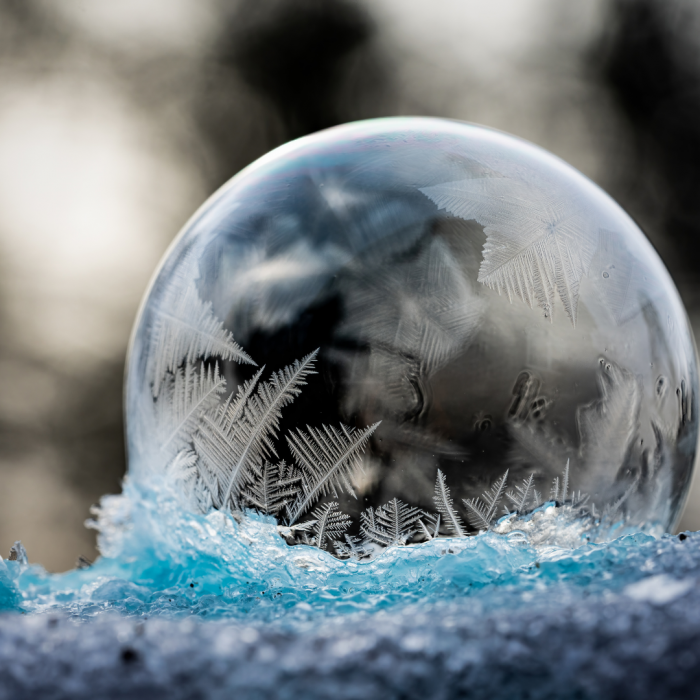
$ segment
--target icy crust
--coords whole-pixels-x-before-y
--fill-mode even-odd
[[[469,538],[440,538],[416,545],[389,548],[370,562],[342,561],[313,546],[287,546],[272,518],[253,515],[237,519],[218,511],[205,516],[183,513],[176,500],[163,493],[144,493],[127,484],[124,496],[104,498],[98,520],[103,557],[89,568],[55,576],[20,561],[0,562],[0,604],[6,612],[0,620],[0,700],[30,698],[299,698],[382,698],[630,698],[691,697],[700,681],[700,533],[657,538],[645,533],[624,534],[608,543],[585,541],[596,535],[596,529],[566,506],[549,503],[523,518],[504,517],[493,531]]]
[[[683,539],[628,536],[607,545],[587,545],[580,551],[540,557],[540,568],[524,565],[519,578],[512,571],[524,550],[492,535],[473,538],[473,546],[431,561],[445,565],[435,580],[453,593],[438,600],[424,593],[397,605],[331,617],[323,615],[329,604],[317,589],[312,595],[321,607],[307,610],[307,625],[264,624],[259,606],[251,606],[251,614],[238,620],[204,621],[194,615],[179,621],[166,617],[103,615],[82,622],[59,614],[0,617],[0,700],[83,698],[140,698],[176,700],[181,698],[392,699],[414,700],[467,698],[488,700],[632,698],[636,700],[695,697],[700,675],[700,535],[692,533]],[[116,608],[126,611],[139,594],[123,582],[112,591],[125,597]],[[352,597],[350,590],[330,587],[327,596]],[[473,593],[475,579],[497,582]],[[494,562],[515,552],[516,556],[500,569]],[[387,591],[400,592],[398,577]],[[414,580],[404,582],[404,592],[416,586]],[[321,574],[306,569],[312,582]],[[500,572],[511,569],[505,580]]]
[[[30,613],[56,611],[86,619],[108,610],[128,615],[177,617],[194,614],[210,618],[235,618],[258,624],[274,624],[292,629],[331,617],[355,614],[376,615],[380,611],[408,605],[428,605],[441,601],[469,599],[485,609],[516,608],[546,594],[547,599],[567,601],[618,590],[657,571],[695,565],[690,542],[676,552],[668,538],[656,539],[647,533],[626,534],[608,543],[589,542],[596,534],[595,527],[568,507],[549,502],[524,518],[504,517],[493,531],[466,538],[439,538],[411,546],[389,548],[370,561],[342,561],[313,546],[288,546],[273,518],[251,514],[236,518],[216,510],[206,516],[183,512],[177,500],[162,491],[146,493],[127,483],[124,495],[104,498],[98,519],[102,557],[90,568],[50,576],[39,567],[5,561],[0,582],[4,607]]]

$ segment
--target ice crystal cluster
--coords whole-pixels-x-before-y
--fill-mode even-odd
[[[515,528],[515,522],[551,504],[569,514],[594,537],[619,526],[665,531],[675,522],[687,491],[698,443],[697,372],[693,342],[683,308],[666,270],[638,227],[613,201],[577,171],[528,143],[479,127],[436,119],[387,119],[347,125],[296,141],[272,152],[236,176],[201,208],[171,247],[146,297],[133,337],[127,380],[129,479],[175,498],[183,512],[206,514],[219,511],[242,518],[273,516],[279,536],[291,544],[313,545],[343,559],[368,560],[386,548]]]

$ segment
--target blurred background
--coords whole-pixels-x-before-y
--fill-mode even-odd
[[[442,116],[485,124],[524,137],[562,157],[611,193],[644,228],[677,282],[697,335],[700,331],[700,77],[700,0],[588,0],[577,4],[551,0],[163,0],[0,0],[0,554],[21,537],[32,560],[55,572],[73,567],[78,556],[95,558],[94,533],[82,527],[91,506],[102,494],[119,492],[124,471],[122,375],[129,334],[141,296],[161,255],[187,218],[207,196],[250,161],[291,138],[350,120],[401,114]],[[692,491],[680,529],[700,529],[700,477]]]

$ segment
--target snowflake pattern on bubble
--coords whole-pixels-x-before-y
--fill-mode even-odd
[[[581,524],[588,537],[601,537],[623,524],[655,532],[673,528],[689,487],[698,441],[696,356],[687,318],[669,274],[638,227],[605,193],[571,167],[531,144],[484,128],[438,119],[398,118],[357,123],[321,132],[277,149],[240,173],[203,205],[171,247],[152,284],[134,331],[127,376],[127,424],[130,481],[158,484],[196,513],[217,509],[274,516],[286,542],[315,545],[341,558],[365,559],[387,548],[445,537],[464,537],[484,530],[517,531],[518,522],[548,502]]]

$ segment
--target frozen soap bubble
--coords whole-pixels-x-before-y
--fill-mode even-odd
[[[288,541],[312,543],[340,556],[359,556],[383,547],[445,536],[463,536],[492,526],[507,513],[526,514],[565,509],[590,524],[664,530],[674,526],[687,492],[696,453],[698,427],[696,355],[687,317],[669,275],[640,229],[605,193],[571,167],[534,145],[488,129],[439,119],[399,118],[362,122],[328,130],[278,148],[241,172],[201,207],[168,252],[147,295],[133,337],[127,380],[129,469],[132,482],[156,483],[183,498],[183,506],[205,513],[213,508],[274,515]]]

